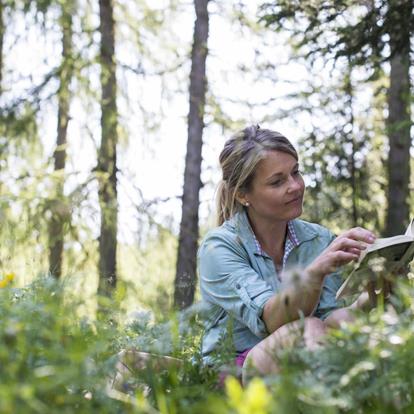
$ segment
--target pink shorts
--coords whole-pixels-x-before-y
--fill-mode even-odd
[[[249,348],[244,351],[236,356],[235,362],[236,366],[241,367],[243,367],[243,365],[248,353],[252,348]]]
[[[244,351],[236,356],[235,360],[235,364],[240,370],[238,370],[239,372],[237,376],[241,382],[241,369],[246,358],[248,353],[252,348],[249,348]],[[228,371],[223,371],[219,373],[219,384],[220,388],[224,388],[225,379],[231,373]]]

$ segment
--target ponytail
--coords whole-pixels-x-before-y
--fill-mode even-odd
[[[241,205],[236,199],[234,191],[231,191],[226,181],[222,180],[221,181],[218,186],[216,199],[217,201],[217,225],[220,226],[233,215],[236,211],[241,210]]]

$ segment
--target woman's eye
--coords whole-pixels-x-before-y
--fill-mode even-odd
[[[296,175],[300,175],[301,174],[300,170],[296,170],[292,172],[294,173],[292,174]]]
[[[277,180],[273,182],[270,184],[273,186],[278,186],[284,181],[282,180]]]

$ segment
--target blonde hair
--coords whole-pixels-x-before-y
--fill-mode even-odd
[[[218,225],[220,225],[239,211],[243,209],[242,205],[237,199],[237,195],[241,192],[248,191],[255,173],[258,164],[266,155],[267,151],[279,151],[287,153],[291,155],[298,161],[298,153],[288,139],[278,132],[273,131],[266,129],[262,129],[257,125],[252,125],[235,134],[226,142],[220,155],[219,160],[222,171],[222,180],[218,186],[217,195],[217,215]]]

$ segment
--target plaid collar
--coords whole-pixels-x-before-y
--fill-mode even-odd
[[[283,266],[284,266],[288,255],[292,251],[294,247],[297,247],[300,243],[294,228],[293,223],[292,221],[288,221],[287,228],[287,236],[285,242],[285,247],[284,252],[285,250],[283,261]],[[261,255],[267,255],[262,248],[254,233],[252,232],[254,240],[256,247],[256,252]]]
[[[309,223],[296,219],[287,222],[287,232],[285,240],[284,251],[281,268],[275,269],[278,279],[286,266],[286,264],[291,252],[296,248],[298,248],[304,242],[312,240],[319,235]],[[243,209],[243,211],[236,213],[229,221],[228,225],[237,227],[239,235],[247,245],[251,252],[252,252],[256,255],[260,255],[270,259],[269,255],[262,249],[250,225],[246,212]]]
[[[282,267],[278,269],[275,267],[277,277],[281,280],[281,273],[284,269],[286,265],[289,255],[295,247],[297,247],[300,243],[294,228],[292,221],[288,221],[287,230],[287,236],[285,240],[284,252],[282,260]],[[268,256],[266,252],[262,248],[259,242],[252,231],[256,249],[258,254]]]
[[[288,224],[287,235],[285,243],[284,256],[283,254],[282,270],[285,266],[287,261],[287,259],[291,251],[300,244],[299,240],[295,232],[294,227],[291,221],[289,221]]]

